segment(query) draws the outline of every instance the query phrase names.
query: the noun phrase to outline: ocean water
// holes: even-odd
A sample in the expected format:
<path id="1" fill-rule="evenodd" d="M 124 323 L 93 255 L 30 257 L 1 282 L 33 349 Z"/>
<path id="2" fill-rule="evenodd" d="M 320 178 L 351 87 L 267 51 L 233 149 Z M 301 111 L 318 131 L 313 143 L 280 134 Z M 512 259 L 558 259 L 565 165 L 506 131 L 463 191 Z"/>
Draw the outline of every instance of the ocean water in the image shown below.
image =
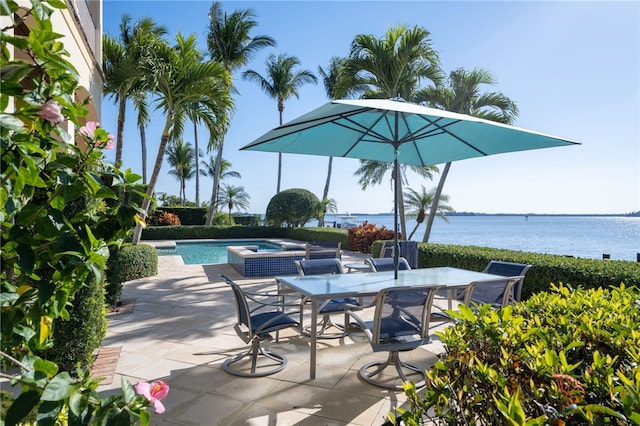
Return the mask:
<path id="1" fill-rule="evenodd" d="M 450 216 L 448 223 L 439 218 L 435 220 L 429 241 L 434 243 L 471 245 L 541 253 L 564 255 L 586 258 L 602 259 L 603 254 L 609 254 L 611 259 L 636 261 L 637 255 L 640 251 L 640 217 L 584 216 L 490 215 L 475 215 L 473 216 Z M 393 229 L 393 214 L 374 215 L 354 214 L 359 220 Z M 426 225 L 422 223 L 411 240 L 422 241 Z M 327 215 L 325 222 L 331 224 L 334 220 L 340 223 L 340 215 Z M 415 219 L 409 218 L 406 223 L 409 234 L 416 225 Z M 312 222 L 307 226 L 316 226 Z"/>

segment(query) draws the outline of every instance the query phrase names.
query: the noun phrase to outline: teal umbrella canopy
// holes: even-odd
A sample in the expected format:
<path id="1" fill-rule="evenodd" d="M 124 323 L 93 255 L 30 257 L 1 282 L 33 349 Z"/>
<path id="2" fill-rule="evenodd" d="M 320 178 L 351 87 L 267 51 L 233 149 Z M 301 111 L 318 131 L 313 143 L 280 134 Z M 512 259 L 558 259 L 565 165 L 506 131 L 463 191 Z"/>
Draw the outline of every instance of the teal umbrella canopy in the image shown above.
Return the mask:
<path id="1" fill-rule="evenodd" d="M 464 159 L 504 153 L 578 144 L 570 140 L 527 130 L 474 117 L 395 100 L 369 99 L 365 100 L 335 100 L 270 131 L 241 149 L 276 152 L 352 158 L 388 162 L 393 162 L 396 147 L 398 163 L 420 166 L 433 165 Z"/>
<path id="2" fill-rule="evenodd" d="M 523 129 L 466 115 L 431 108 L 398 100 L 368 99 L 364 100 L 335 100 L 270 131 L 241 149 L 250 150 L 351 158 L 394 163 L 394 173 L 397 177 L 398 163 L 420 166 L 435 165 L 465 159 L 504 153 L 579 144 L 570 140 Z M 394 262 L 395 278 L 398 278 L 398 180 L 395 180 L 394 203 Z"/>

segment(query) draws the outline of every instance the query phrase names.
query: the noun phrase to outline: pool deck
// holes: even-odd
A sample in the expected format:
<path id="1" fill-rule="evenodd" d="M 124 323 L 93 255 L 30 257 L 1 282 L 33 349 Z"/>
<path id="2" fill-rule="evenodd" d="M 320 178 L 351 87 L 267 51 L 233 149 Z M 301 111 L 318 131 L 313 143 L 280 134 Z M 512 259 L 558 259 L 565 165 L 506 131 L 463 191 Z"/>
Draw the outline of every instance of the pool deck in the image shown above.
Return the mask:
<path id="1" fill-rule="evenodd" d="M 278 425 L 361 425 L 384 425 L 386 414 L 406 401 L 405 393 L 385 390 L 359 381 L 357 370 L 366 362 L 387 357 L 384 353 L 373 354 L 364 335 L 357 333 L 341 339 L 319 341 L 317 379 L 309 380 L 309 339 L 291 330 L 282 332 L 279 342 L 267 342 L 268 346 L 287 356 L 288 364 L 284 370 L 271 376 L 259 378 L 241 378 L 224 373 L 221 364 L 226 358 L 240 352 L 245 346 L 233 329 L 236 318 L 236 311 L 231 290 L 217 275 L 223 273 L 236 280 L 244 287 L 256 290 L 273 287 L 274 279 L 244 279 L 229 264 L 213 265 L 184 265 L 180 256 L 161 256 L 159 262 L 158 275 L 125 283 L 121 300 L 134 301 L 134 307 L 126 312 L 109 315 L 109 326 L 101 349 L 115 354 L 113 381 L 100 387 L 99 391 L 104 395 L 119 391 L 121 377 L 131 382 L 165 380 L 171 389 L 165 400 L 166 412 L 162 414 L 151 413 L 151 425 Z M 441 342 L 435 337 L 434 342 L 402 356 L 428 368 L 437 360 L 436 354 L 443 350 Z M 363 255 L 344 251 L 343 263 L 362 262 Z"/>

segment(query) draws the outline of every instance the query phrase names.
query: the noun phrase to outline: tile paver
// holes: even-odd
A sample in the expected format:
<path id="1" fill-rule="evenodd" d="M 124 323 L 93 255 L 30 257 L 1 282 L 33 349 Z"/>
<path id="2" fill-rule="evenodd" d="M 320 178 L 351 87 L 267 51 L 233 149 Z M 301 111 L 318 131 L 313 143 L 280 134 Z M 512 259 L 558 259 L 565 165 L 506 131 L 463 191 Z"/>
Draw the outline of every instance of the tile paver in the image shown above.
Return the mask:
<path id="1" fill-rule="evenodd" d="M 292 331 L 281 332 L 280 342 L 271 341 L 267 344 L 288 357 L 288 365 L 282 372 L 263 378 L 244 378 L 227 375 L 220 366 L 225 359 L 246 347 L 233 330 L 236 313 L 232 294 L 228 286 L 218 278 L 218 273 L 224 273 L 244 286 L 258 289 L 273 284 L 273 279 L 245 279 L 228 265 L 183 265 L 178 256 L 159 257 L 159 271 L 157 276 L 125 283 L 122 299 L 135 299 L 135 307 L 131 313 L 111 316 L 103 346 L 122 347 L 112 383 L 105 383 L 98 389 L 106 395 L 119 389 L 121 376 L 134 383 L 138 381 L 167 380 L 171 389 L 164 402 L 167 409 L 163 415 L 151 413 L 151 425 L 183 426 L 236 425 L 351 425 L 358 426 L 383 425 L 386 413 L 405 402 L 405 394 L 374 387 L 359 380 L 356 371 L 369 360 L 386 358 L 386 353 L 373 354 L 365 337 L 357 334 L 341 339 L 318 341 L 318 374 L 315 380 L 309 380 L 309 339 Z M 426 366 L 432 365 L 441 346 L 436 343 L 412 352 L 407 357 Z"/>

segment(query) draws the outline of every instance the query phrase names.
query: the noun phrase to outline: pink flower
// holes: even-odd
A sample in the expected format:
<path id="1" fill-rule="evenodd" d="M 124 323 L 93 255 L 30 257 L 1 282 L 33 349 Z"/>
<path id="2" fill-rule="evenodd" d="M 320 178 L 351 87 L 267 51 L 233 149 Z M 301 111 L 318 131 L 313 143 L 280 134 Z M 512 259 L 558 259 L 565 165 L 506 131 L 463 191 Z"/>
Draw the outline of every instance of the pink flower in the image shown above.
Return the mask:
<path id="1" fill-rule="evenodd" d="M 108 141 L 107 141 L 105 146 L 104 149 L 113 149 L 114 145 L 114 135 L 110 133 L 108 135 Z"/>
<path id="2" fill-rule="evenodd" d="M 153 404 L 156 413 L 160 414 L 164 413 L 165 409 L 164 405 L 159 401 L 166 397 L 170 388 L 167 383 L 163 381 L 153 381 L 152 383 L 142 382 L 138 382 L 134 387 L 136 393 L 145 397 L 149 402 Z"/>
<path id="3" fill-rule="evenodd" d="M 61 108 L 59 104 L 54 100 L 49 100 L 41 106 L 38 115 L 42 118 L 50 122 L 55 124 L 60 122 L 64 120 L 64 117 L 61 112 Z"/>
<path id="4" fill-rule="evenodd" d="M 88 121 L 86 124 L 79 129 L 79 133 L 85 136 L 92 138 L 95 136 L 95 132 L 96 130 L 100 125 L 100 123 L 95 121 Z"/>

